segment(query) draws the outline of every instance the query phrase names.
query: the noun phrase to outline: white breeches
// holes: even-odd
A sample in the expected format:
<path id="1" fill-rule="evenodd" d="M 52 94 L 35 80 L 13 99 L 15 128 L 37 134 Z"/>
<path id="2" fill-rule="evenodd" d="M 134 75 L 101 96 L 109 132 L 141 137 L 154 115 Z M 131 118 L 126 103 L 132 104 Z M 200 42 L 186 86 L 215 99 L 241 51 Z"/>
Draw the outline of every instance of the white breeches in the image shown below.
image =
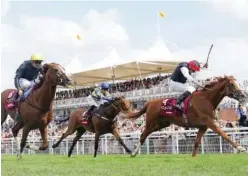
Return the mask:
<path id="1" fill-rule="evenodd" d="M 35 83 L 34 81 L 30 81 L 26 79 L 22 78 L 20 78 L 19 81 L 20 88 L 23 90 L 26 90 L 33 86 Z"/>
<path id="2" fill-rule="evenodd" d="M 170 85 L 169 83 L 171 91 L 179 92 L 183 92 L 188 91 L 192 93 L 193 92 L 196 90 L 193 86 L 187 83 L 183 84 L 183 83 L 176 82 L 172 80 L 170 80 Z"/>
<path id="3" fill-rule="evenodd" d="M 109 101 L 105 100 L 102 99 L 98 100 L 97 100 L 92 97 L 92 95 L 90 95 L 89 94 L 88 99 L 89 104 L 96 105 L 94 106 L 98 107 L 103 104 Z"/>

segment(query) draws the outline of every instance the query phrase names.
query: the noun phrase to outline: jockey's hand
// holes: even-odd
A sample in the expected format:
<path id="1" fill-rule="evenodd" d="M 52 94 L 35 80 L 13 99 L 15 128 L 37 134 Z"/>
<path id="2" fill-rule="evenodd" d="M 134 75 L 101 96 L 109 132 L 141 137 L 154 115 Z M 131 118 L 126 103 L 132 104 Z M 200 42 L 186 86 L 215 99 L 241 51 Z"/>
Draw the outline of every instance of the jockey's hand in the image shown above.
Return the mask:
<path id="1" fill-rule="evenodd" d="M 41 75 L 40 73 L 37 78 L 42 79 L 43 77 L 42 73 Z"/>
<path id="2" fill-rule="evenodd" d="M 18 91 L 19 96 L 22 96 L 23 94 L 23 92 L 20 88 Z"/>
<path id="3" fill-rule="evenodd" d="M 204 68 L 208 68 L 208 63 L 205 63 L 203 67 Z"/>

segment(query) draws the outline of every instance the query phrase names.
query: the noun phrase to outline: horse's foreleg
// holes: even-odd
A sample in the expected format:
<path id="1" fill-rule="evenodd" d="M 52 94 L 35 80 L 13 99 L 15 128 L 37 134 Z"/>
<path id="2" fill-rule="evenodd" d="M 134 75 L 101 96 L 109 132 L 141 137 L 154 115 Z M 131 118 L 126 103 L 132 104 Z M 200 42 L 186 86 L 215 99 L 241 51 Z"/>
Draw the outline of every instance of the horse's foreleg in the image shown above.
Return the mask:
<path id="1" fill-rule="evenodd" d="M 192 157 L 195 157 L 197 152 L 198 147 L 201 140 L 201 139 L 205 133 L 207 129 L 207 127 L 203 127 L 199 128 L 199 131 L 198 131 L 194 146 L 194 151 L 193 149 Z"/>
<path id="2" fill-rule="evenodd" d="M 18 159 L 21 159 L 22 157 L 23 150 L 25 146 L 28 134 L 29 134 L 30 128 L 28 126 L 24 126 L 23 131 L 21 142 L 20 148 L 18 156 Z"/>
<path id="3" fill-rule="evenodd" d="M 45 128 L 40 128 L 40 133 L 43 141 L 43 145 L 39 147 L 39 150 L 46 150 L 48 148 L 47 133 L 47 126 L 43 127 Z"/>
<path id="4" fill-rule="evenodd" d="M 119 134 L 117 130 L 117 128 L 114 128 L 112 132 L 112 133 L 119 142 L 125 149 L 127 153 L 131 153 L 131 151 L 125 144 L 119 135 Z"/>
<path id="5" fill-rule="evenodd" d="M 100 136 L 100 132 L 98 131 L 96 131 L 95 134 L 95 144 L 94 149 L 95 149 L 94 153 L 94 157 L 96 157 L 97 153 L 99 140 Z"/>
<path id="6" fill-rule="evenodd" d="M 240 152 L 244 152 L 247 150 L 243 147 L 238 145 L 230 139 L 226 133 L 219 127 L 213 122 L 212 121 L 208 123 L 208 127 L 221 136 L 227 141 L 235 148 Z"/>
<path id="7" fill-rule="evenodd" d="M 85 132 L 86 130 L 83 128 L 78 128 L 77 131 L 77 133 L 74 139 L 73 140 L 72 146 L 70 148 L 68 153 L 68 157 L 70 157 L 72 153 L 73 149 L 77 142 Z"/>

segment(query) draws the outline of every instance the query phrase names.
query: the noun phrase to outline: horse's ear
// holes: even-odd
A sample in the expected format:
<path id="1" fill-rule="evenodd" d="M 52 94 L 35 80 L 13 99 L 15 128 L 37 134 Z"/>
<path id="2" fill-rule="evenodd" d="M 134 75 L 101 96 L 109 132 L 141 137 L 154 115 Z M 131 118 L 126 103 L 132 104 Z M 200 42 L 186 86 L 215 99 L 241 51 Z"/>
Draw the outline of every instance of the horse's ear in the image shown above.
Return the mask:
<path id="1" fill-rule="evenodd" d="M 43 72 L 46 73 L 49 68 L 49 64 L 44 64 L 43 67 Z"/>

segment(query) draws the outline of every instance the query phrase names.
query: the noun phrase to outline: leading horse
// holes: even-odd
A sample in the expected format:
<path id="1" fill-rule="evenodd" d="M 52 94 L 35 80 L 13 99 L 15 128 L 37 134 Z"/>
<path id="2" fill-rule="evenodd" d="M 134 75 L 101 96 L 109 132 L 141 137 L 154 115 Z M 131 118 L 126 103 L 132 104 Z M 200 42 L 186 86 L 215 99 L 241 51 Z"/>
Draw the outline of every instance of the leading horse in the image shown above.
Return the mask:
<path id="1" fill-rule="evenodd" d="M 135 119 L 142 115 L 142 114 L 146 113 L 146 126 L 140 137 L 140 141 L 130 156 L 135 157 L 148 135 L 155 131 L 157 131 L 172 124 L 185 127 L 191 127 L 198 128 L 199 130 L 195 141 L 194 148 L 192 155 L 194 158 L 196 155 L 197 149 L 202 137 L 209 128 L 221 136 L 231 144 L 235 148 L 241 153 L 247 150 L 241 146 L 239 146 L 231 140 L 223 130 L 215 124 L 215 115 L 214 113 L 216 108 L 222 99 L 226 96 L 239 100 L 244 101 L 246 95 L 239 88 L 233 76 L 225 76 L 224 78 L 220 77 L 216 77 L 216 79 L 202 89 L 195 92 L 184 101 L 184 112 L 177 112 L 174 107 L 176 101 L 174 98 L 164 99 L 156 99 L 148 101 L 144 106 L 139 112 L 129 114 L 128 117 L 131 119 Z"/>
<path id="2" fill-rule="evenodd" d="M 7 104 L 9 99 L 17 93 L 17 90 L 13 89 L 9 89 L 5 90 L 1 93 L 1 102 L 2 100 L 1 108 L 1 112 L 2 124 L 6 119 L 9 114 L 13 120 L 14 119 L 16 111 L 17 106 L 21 118 L 12 129 L 13 135 L 17 143 L 17 146 L 19 151 L 18 155 L 18 159 L 21 159 L 24 147 L 26 143 L 27 137 L 30 131 L 34 129 L 39 129 L 43 141 L 43 145 L 39 147 L 28 145 L 27 144 L 27 148 L 34 150 L 44 150 L 48 148 L 47 133 L 47 126 L 53 117 L 52 107 L 57 85 L 66 86 L 64 87 L 70 86 L 72 82 L 68 75 L 65 72 L 64 68 L 59 65 L 60 64 L 53 63 L 49 64 L 45 64 L 44 66 L 44 77 L 40 84 L 36 87 L 33 87 L 31 92 L 26 98 L 19 101 L 15 103 L 16 107 L 8 108 Z M 23 132 L 21 142 L 20 144 L 17 136 L 19 131 L 23 127 Z"/>
<path id="3" fill-rule="evenodd" d="M 131 150 L 127 148 L 123 141 L 119 135 L 117 128 L 117 121 L 116 116 L 121 112 L 124 114 L 132 112 L 130 111 L 130 102 L 126 99 L 123 98 L 125 97 L 117 97 L 113 100 L 109 104 L 100 106 L 99 109 L 95 110 L 91 115 L 92 116 L 88 122 L 89 123 L 83 123 L 86 122 L 82 117 L 85 112 L 85 109 L 81 108 L 76 109 L 75 111 L 71 113 L 70 117 L 64 120 L 62 120 L 63 122 L 69 120 L 68 128 L 66 132 L 62 134 L 62 135 L 58 142 L 51 147 L 56 148 L 60 144 L 63 139 L 77 131 L 75 138 L 74 137 L 72 145 L 70 148 L 68 153 L 68 157 L 70 157 L 72 153 L 73 149 L 77 142 L 86 131 L 86 130 L 95 133 L 94 157 L 96 157 L 98 148 L 99 139 L 100 135 L 102 135 L 108 133 L 112 133 L 119 142 L 125 149 L 127 153 L 131 153 Z"/>

